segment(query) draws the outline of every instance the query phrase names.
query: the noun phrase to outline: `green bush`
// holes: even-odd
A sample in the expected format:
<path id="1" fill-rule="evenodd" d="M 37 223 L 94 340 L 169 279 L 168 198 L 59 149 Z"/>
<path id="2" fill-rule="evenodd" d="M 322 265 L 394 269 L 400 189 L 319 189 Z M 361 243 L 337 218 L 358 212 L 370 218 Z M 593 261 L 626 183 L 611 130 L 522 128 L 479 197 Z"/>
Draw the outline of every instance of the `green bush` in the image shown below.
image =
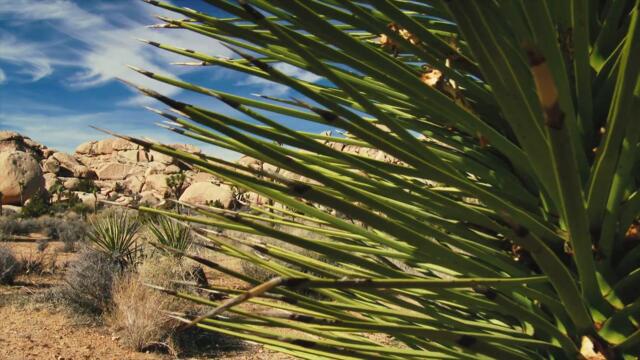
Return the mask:
<path id="1" fill-rule="evenodd" d="M 45 191 L 39 191 L 30 198 L 27 202 L 22 208 L 21 213 L 22 217 L 27 218 L 33 218 L 38 217 L 52 213 L 52 209 L 50 201 L 50 195 Z"/>
<path id="2" fill-rule="evenodd" d="M 79 180 L 78 184 L 74 190 L 76 191 L 88 193 L 92 193 L 96 192 L 100 190 L 98 186 L 95 184 L 94 180 L 84 178 Z"/>
<path id="3" fill-rule="evenodd" d="M 179 198 L 184 190 L 185 180 L 186 182 L 186 175 L 182 172 L 178 172 L 180 173 L 173 174 L 166 178 L 166 185 L 170 188 L 171 192 L 175 199 Z"/>

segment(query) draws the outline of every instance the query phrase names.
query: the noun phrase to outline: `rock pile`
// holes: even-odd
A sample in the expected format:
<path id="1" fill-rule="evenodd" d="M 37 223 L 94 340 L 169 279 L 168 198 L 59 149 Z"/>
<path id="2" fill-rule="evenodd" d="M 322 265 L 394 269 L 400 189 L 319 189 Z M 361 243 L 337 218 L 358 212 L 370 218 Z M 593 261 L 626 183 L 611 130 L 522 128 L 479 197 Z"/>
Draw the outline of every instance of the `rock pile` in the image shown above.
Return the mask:
<path id="1" fill-rule="evenodd" d="M 3 194 L 3 204 L 20 204 L 42 189 L 49 191 L 55 186 L 74 193 L 86 204 L 91 205 L 97 200 L 107 200 L 125 205 L 135 201 L 155 206 L 170 196 L 174 196 L 168 180 L 177 174 L 185 175 L 180 190 L 180 200 L 191 204 L 217 204 L 229 209 L 238 197 L 230 186 L 223 184 L 212 175 L 195 170 L 169 156 L 143 148 L 138 145 L 119 138 L 112 138 L 84 143 L 77 147 L 73 155 L 50 149 L 14 132 L 0 130 L 0 190 Z M 380 161 L 399 164 L 397 160 L 381 151 L 337 142 L 324 142 L 328 146 L 339 151 Z M 314 181 L 246 156 L 237 161 L 242 165 L 258 170 L 275 173 L 284 178 L 312 183 Z M 260 204 L 267 203 L 266 199 L 254 193 L 249 192 L 241 195 L 245 202 Z M 194 154 L 200 154 L 201 150 L 193 145 L 175 144 L 174 148 Z M 95 194 L 89 193 L 85 186 L 88 180 L 97 187 Z"/>
<path id="2" fill-rule="evenodd" d="M 145 149 L 133 143 L 117 138 L 110 138 L 98 141 L 91 141 L 78 146 L 74 154 L 55 151 L 15 132 L 0 131 L 0 192 L 4 194 L 2 202 L 6 204 L 20 204 L 42 189 L 50 190 L 57 184 L 61 184 L 65 190 L 74 192 L 84 202 L 90 204 L 96 200 L 108 200 L 123 204 L 128 204 L 135 200 L 153 205 L 157 204 L 172 194 L 167 182 L 169 177 L 179 173 L 184 174 L 184 181 L 180 190 L 184 192 L 182 200 L 196 203 L 219 202 L 227 207 L 231 204 L 234 194 L 230 187 L 222 184 L 212 175 L 196 171 L 166 155 Z M 202 151 L 193 145 L 176 144 L 172 147 L 198 155 Z M 89 180 L 98 187 L 96 194 L 88 194 L 86 189 L 80 189 L 83 180 Z"/>

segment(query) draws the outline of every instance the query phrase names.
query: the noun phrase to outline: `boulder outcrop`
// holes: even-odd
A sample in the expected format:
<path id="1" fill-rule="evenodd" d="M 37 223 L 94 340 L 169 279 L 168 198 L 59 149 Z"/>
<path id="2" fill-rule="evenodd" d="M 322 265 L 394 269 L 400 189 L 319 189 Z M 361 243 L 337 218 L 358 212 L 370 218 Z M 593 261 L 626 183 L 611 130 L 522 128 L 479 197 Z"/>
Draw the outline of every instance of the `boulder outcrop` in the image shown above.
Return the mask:
<path id="1" fill-rule="evenodd" d="M 0 189 L 4 194 L 4 204 L 16 204 L 20 203 L 22 183 L 22 199 L 26 200 L 41 189 L 51 190 L 59 183 L 63 190 L 75 192 L 85 204 L 92 204 L 97 200 L 107 199 L 121 204 L 136 202 L 151 205 L 162 204 L 166 198 L 175 196 L 167 181 L 173 176 L 184 175 L 183 191 L 179 200 L 192 204 L 207 205 L 217 204 L 228 208 L 244 202 L 259 204 L 267 203 L 267 199 L 255 193 L 247 192 L 239 196 L 231 187 L 223 184 L 213 175 L 195 170 L 171 157 L 118 138 L 108 138 L 103 140 L 87 142 L 78 146 L 73 154 L 55 151 L 13 131 L 0 131 Z M 380 161 L 399 164 L 398 160 L 381 151 L 338 142 L 324 141 L 325 145 L 339 151 Z M 244 156 L 237 163 L 250 169 L 276 174 L 287 179 L 312 183 L 313 181 L 299 175 L 253 158 Z M 175 144 L 170 146 L 178 150 L 198 155 L 203 152 L 193 145 Z"/>
<path id="2" fill-rule="evenodd" d="M 2 192 L 2 203 L 12 205 L 21 205 L 37 193 L 44 190 L 45 182 L 42 171 L 36 158 L 30 153 L 19 151 L 4 151 L 0 153 L 0 169 L 2 173 L 0 177 L 0 192 Z"/>
<path id="3" fill-rule="evenodd" d="M 65 191 L 74 191 L 87 205 L 97 198 L 86 191 L 94 191 L 86 187 L 86 180 L 91 180 L 91 184 L 97 186 L 98 199 L 107 199 L 121 203 L 128 203 L 137 198 L 155 206 L 171 193 L 166 181 L 169 176 L 181 173 L 185 174 L 184 188 L 192 183 L 198 172 L 166 155 L 145 149 L 136 144 L 117 138 L 108 138 L 103 140 L 86 142 L 78 146 L 73 154 L 69 154 L 51 149 L 13 131 L 0 131 L 0 154 L 2 158 L 0 168 L 4 176 L 0 176 L 0 190 L 4 195 L 4 204 L 19 204 L 21 196 L 20 184 L 25 183 L 21 191 L 24 202 L 39 190 L 51 190 L 59 183 Z M 201 153 L 200 149 L 192 145 L 176 144 L 171 147 L 195 154 Z M 197 181 L 216 180 L 209 175 L 201 178 Z"/>
<path id="4" fill-rule="evenodd" d="M 230 208 L 234 199 L 234 194 L 230 187 L 223 185 L 217 185 L 210 182 L 199 182 L 191 185 L 184 191 L 179 200 L 188 204 L 201 205 L 211 205 L 209 206 L 219 205 L 225 208 Z"/>

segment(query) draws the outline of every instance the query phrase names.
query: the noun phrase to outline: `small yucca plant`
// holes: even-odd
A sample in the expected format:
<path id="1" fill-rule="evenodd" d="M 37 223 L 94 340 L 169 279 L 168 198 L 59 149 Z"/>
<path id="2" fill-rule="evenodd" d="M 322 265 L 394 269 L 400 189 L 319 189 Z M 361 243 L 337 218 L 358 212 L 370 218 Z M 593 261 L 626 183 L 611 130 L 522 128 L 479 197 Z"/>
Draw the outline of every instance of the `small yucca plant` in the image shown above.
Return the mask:
<path id="1" fill-rule="evenodd" d="M 140 227 L 140 222 L 130 212 L 124 211 L 110 211 L 105 214 L 91 221 L 91 225 L 89 230 L 87 236 L 94 248 L 99 251 L 104 253 L 123 268 L 137 263 L 141 253 L 141 247 L 137 238 Z"/>
<path id="2" fill-rule="evenodd" d="M 320 254 L 328 263 L 270 244 L 209 235 L 213 248 L 226 255 L 249 261 L 281 276 L 264 283 L 197 256 L 188 256 L 214 269 L 243 280 L 251 290 L 215 289 L 233 298 L 222 303 L 190 293 L 170 292 L 217 309 L 192 321 L 201 327 L 237 336 L 301 358 L 356 359 L 481 358 L 512 359 L 635 358 L 640 351 L 640 248 L 634 224 L 640 212 L 639 174 L 640 46 L 637 0 L 591 1 L 553 1 L 259 0 L 245 1 L 207 0 L 225 14 L 219 17 L 157 1 L 146 2 L 180 14 L 179 18 L 159 17 L 164 23 L 155 27 L 192 31 L 229 45 L 240 57 L 229 59 L 202 52 L 147 40 L 150 45 L 197 60 L 185 65 L 220 66 L 289 86 L 304 99 L 280 99 L 267 94 L 258 99 L 230 94 L 134 67 L 150 78 L 217 99 L 254 120 L 248 121 L 169 98 L 146 88 L 139 90 L 169 106 L 176 115 L 155 110 L 170 120 L 168 129 L 192 138 L 239 152 L 308 179 L 302 181 L 210 157 L 197 156 L 154 143 L 130 139 L 142 145 L 177 158 L 234 185 L 272 199 L 286 210 L 254 206 L 255 213 L 218 211 L 199 207 L 200 217 L 165 213 L 176 218 L 278 239 Z M 335 137 L 294 130 L 280 124 L 281 115 L 340 129 L 347 136 Z M 324 80 L 312 83 L 283 73 L 281 63 L 316 74 Z M 241 310 L 243 300 L 284 311 L 269 315 Z M 268 223 L 304 228 L 323 237 L 313 237 L 277 230 Z M 389 334 L 390 341 L 377 341 L 370 333 Z M 378 150 L 338 151 L 343 147 Z M 233 318 L 219 316 L 225 310 L 236 314 Z"/>
<path id="3" fill-rule="evenodd" d="M 148 223 L 148 228 L 152 235 L 154 240 L 162 251 L 167 251 L 173 255 L 179 256 L 190 248 L 193 240 L 190 227 L 184 225 L 172 219 L 165 217 L 158 217 Z M 171 250 L 177 250 L 172 252 Z"/>

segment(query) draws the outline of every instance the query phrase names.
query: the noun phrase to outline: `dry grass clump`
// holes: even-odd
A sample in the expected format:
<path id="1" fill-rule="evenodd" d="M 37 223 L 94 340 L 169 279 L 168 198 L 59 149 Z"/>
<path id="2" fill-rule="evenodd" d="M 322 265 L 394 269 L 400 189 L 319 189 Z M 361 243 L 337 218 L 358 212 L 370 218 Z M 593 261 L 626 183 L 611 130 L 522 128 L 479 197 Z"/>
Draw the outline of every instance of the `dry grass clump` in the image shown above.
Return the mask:
<path id="1" fill-rule="evenodd" d="M 141 281 L 146 283 L 168 288 L 175 288 L 175 280 L 189 281 L 193 278 L 191 275 L 192 271 L 191 266 L 188 262 L 182 259 L 169 256 L 165 256 L 162 253 L 147 257 L 143 263 L 139 266 L 137 270 L 140 276 Z"/>
<path id="2" fill-rule="evenodd" d="M 112 309 L 106 317 L 108 322 L 119 336 L 122 344 L 136 351 L 142 351 L 160 346 L 171 349 L 170 340 L 175 329 L 179 326 L 178 322 L 161 313 L 161 310 L 171 310 L 176 309 L 176 299 L 144 285 L 140 274 L 136 273 L 125 274 L 114 281 L 112 293 Z"/>
<path id="3" fill-rule="evenodd" d="M 106 315 L 107 321 L 120 338 L 123 345 L 137 351 L 143 351 L 151 349 L 164 349 L 176 355 L 184 340 L 184 334 L 175 332 L 180 324 L 177 320 L 172 319 L 162 312 L 193 312 L 197 310 L 193 303 L 165 294 L 144 284 L 150 284 L 173 289 L 184 288 L 174 281 L 196 282 L 194 275 L 194 266 L 186 260 L 168 256 L 159 253 L 148 257 L 138 266 L 136 270 L 115 278 L 112 290 L 112 304 L 110 312 Z"/>
<path id="4" fill-rule="evenodd" d="M 122 344 L 133 350 L 142 351 L 167 351 L 173 355 L 183 354 L 199 355 L 220 352 L 220 341 L 229 341 L 219 335 L 196 329 L 183 330 L 178 322 L 162 312 L 188 313 L 193 315 L 201 313 L 206 308 L 183 299 L 166 294 L 144 285 L 149 284 L 180 291 L 193 292 L 195 288 L 185 284 L 189 283 L 205 286 L 209 283 L 203 270 L 199 265 L 189 259 L 169 256 L 164 252 L 159 251 L 147 255 L 142 263 L 126 275 L 115 277 L 113 286 L 111 311 L 105 316 L 109 324 L 121 340 Z M 240 346 L 234 342 L 236 348 Z"/>
<path id="5" fill-rule="evenodd" d="M 43 251 L 39 251 L 37 252 L 31 252 L 28 254 L 21 257 L 21 265 L 22 272 L 26 275 L 34 274 L 37 275 L 41 275 L 52 274 L 56 272 L 58 268 L 57 263 L 57 254 L 52 252 L 53 253 L 46 253 Z"/>

